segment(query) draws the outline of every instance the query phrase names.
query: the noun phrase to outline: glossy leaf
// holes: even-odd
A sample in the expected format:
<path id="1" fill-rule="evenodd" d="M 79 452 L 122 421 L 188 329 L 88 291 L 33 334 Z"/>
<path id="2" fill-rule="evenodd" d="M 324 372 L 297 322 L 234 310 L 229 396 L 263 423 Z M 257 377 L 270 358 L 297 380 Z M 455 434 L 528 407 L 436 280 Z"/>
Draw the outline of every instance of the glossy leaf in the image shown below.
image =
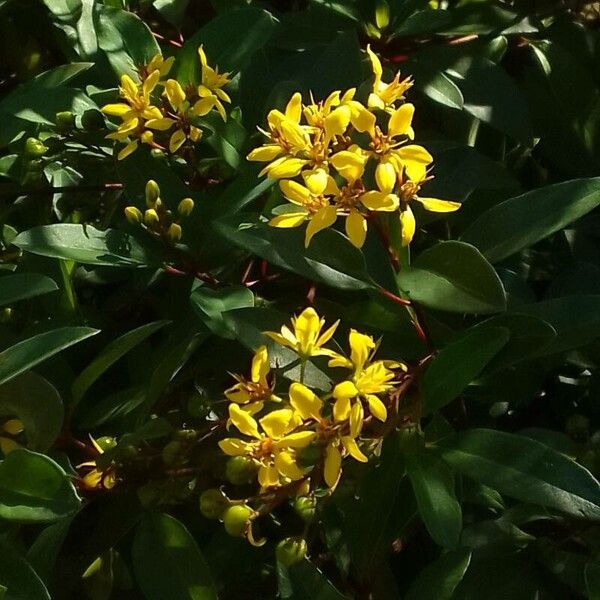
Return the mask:
<path id="1" fill-rule="evenodd" d="M 21 300 L 41 295 L 57 290 L 58 287 L 52 279 L 44 275 L 32 273 L 23 273 L 5 276 L 0 279 L 0 306 L 5 306 Z"/>
<path id="2" fill-rule="evenodd" d="M 41 579 L 26 559 L 21 556 L 16 550 L 14 546 L 3 539 L 0 543 L 0 598 L 8 600 L 12 599 L 19 600 L 51 600 L 51 596 Z"/>
<path id="3" fill-rule="evenodd" d="M 348 600 L 347 597 L 340 592 L 313 563 L 307 559 L 291 567 L 287 568 L 279 564 L 277 564 L 279 584 L 279 597 L 285 600 Z"/>
<path id="4" fill-rule="evenodd" d="M 398 275 L 398 282 L 401 288 L 409 294 L 410 298 L 431 308 L 453 312 L 485 314 L 504 311 L 506 304 L 506 297 L 501 281 L 493 268 L 476 248 L 468 244 L 455 241 L 439 243 L 420 254 L 409 269 L 402 269 Z"/>
<path id="5" fill-rule="evenodd" d="M 443 439 L 437 443 L 444 459 L 456 470 L 496 489 L 501 493 L 523 501 L 556 509 L 579 518 L 600 519 L 600 483 L 584 468 L 565 456 L 532 439 L 509 433 L 485 429 L 472 429 Z"/>

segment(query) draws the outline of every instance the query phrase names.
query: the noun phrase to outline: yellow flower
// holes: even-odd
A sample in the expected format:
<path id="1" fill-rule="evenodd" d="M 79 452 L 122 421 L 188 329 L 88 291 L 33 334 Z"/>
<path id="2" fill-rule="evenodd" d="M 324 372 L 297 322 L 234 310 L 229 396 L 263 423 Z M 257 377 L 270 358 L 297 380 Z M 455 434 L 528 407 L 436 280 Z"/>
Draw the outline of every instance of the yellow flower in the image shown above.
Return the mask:
<path id="1" fill-rule="evenodd" d="M 155 121 L 149 121 L 146 125 L 150 128 L 160 129 L 164 131 L 169 129 L 175 124 L 175 130 L 170 137 L 169 144 L 169 151 L 175 154 L 188 138 L 193 142 L 197 142 L 201 137 L 202 133 L 201 129 L 191 124 L 188 116 L 189 103 L 182 87 L 176 80 L 170 79 L 165 84 L 165 94 L 174 112 L 175 118 L 164 117 Z"/>
<path id="2" fill-rule="evenodd" d="M 160 52 L 152 57 L 148 64 L 139 69 L 141 77 L 143 80 L 145 75 L 157 70 L 159 71 L 161 77 L 166 77 L 174 64 L 175 58 L 173 55 L 165 60 Z"/>
<path id="3" fill-rule="evenodd" d="M 379 360 L 371 363 L 370 360 L 376 345 L 372 337 L 351 329 L 349 336 L 349 343 L 351 351 L 350 360 L 338 354 L 328 362 L 330 367 L 343 367 L 352 369 L 353 373 L 351 378 L 336 385 L 333 391 L 333 396 L 336 400 L 333 408 L 334 420 L 343 421 L 349 418 L 353 405 L 352 400 L 358 401 L 365 400 L 368 405 L 370 413 L 377 419 L 383 422 L 387 419 L 387 408 L 377 395 L 389 392 L 393 386 L 394 373 L 386 365 L 385 361 Z"/>
<path id="4" fill-rule="evenodd" d="M 230 82 L 229 73 L 219 73 L 217 67 L 214 68 L 208 65 L 207 57 L 201 45 L 198 49 L 198 53 L 201 65 L 201 83 L 197 89 L 198 95 L 200 98 L 193 107 L 193 113 L 197 116 L 205 116 L 212 108 L 216 108 L 223 120 L 226 120 L 226 112 L 222 102 L 231 103 L 230 97 L 222 88 Z"/>
<path id="5" fill-rule="evenodd" d="M 1 427 L 2 431 L 8 435 L 0 435 L 0 450 L 4 456 L 19 448 L 22 448 L 22 445 L 14 439 L 24 431 L 24 424 L 18 419 L 14 418 L 5 421 Z"/>
<path id="6" fill-rule="evenodd" d="M 88 489 L 104 489 L 111 490 L 117 483 L 116 474 L 113 465 L 103 468 L 98 467 L 96 461 L 88 461 L 77 465 L 77 469 L 83 468 L 90 469 L 80 480 L 82 486 Z M 100 456 L 104 453 L 104 449 L 98 444 L 94 438 L 90 435 L 90 439 L 94 447 Z"/>
<path id="7" fill-rule="evenodd" d="M 347 423 L 339 424 L 331 423 L 322 416 L 323 402 L 312 390 L 300 383 L 292 383 L 289 392 L 290 403 L 296 412 L 304 421 L 313 420 L 318 423 L 318 431 L 317 435 L 325 440 L 325 455 L 323 471 L 324 478 L 328 486 L 333 489 L 337 485 L 341 472 L 342 457 L 347 454 L 359 462 L 368 462 L 367 458 L 360 449 L 356 441 L 362 429 L 364 415 L 362 405 L 357 402 L 352 408 L 347 419 Z"/>
<path id="8" fill-rule="evenodd" d="M 427 211 L 442 213 L 453 212 L 459 209 L 461 204 L 457 202 L 428 197 L 421 197 L 417 195 L 421 187 L 429 178 L 424 177 L 416 181 L 409 179 L 400 186 L 399 194 L 401 206 L 400 219 L 402 231 L 402 242 L 403 246 L 409 245 L 413 238 L 416 228 L 416 223 L 414 215 L 408 201 L 415 200 L 421 203 Z"/>
<path id="9" fill-rule="evenodd" d="M 331 356 L 333 352 L 323 347 L 332 337 L 339 323 L 339 320 L 322 333 L 323 328 L 325 325 L 325 319 L 319 317 L 315 310 L 309 307 L 296 317 L 292 317 L 291 321 L 293 332 L 286 324 L 281 327 L 280 333 L 267 331 L 265 334 L 279 344 L 291 348 L 304 360 L 314 356 Z"/>
<path id="10" fill-rule="evenodd" d="M 370 94 L 367 103 L 369 108 L 376 108 L 389 111 L 393 110 L 395 102 L 402 99 L 407 90 L 412 87 L 414 81 L 409 77 L 400 82 L 400 74 L 398 71 L 394 78 L 389 84 L 382 81 L 383 71 L 381 63 L 375 53 L 367 45 L 367 52 L 371 62 L 373 72 L 375 77 L 373 86 L 373 90 Z"/>
<path id="11" fill-rule="evenodd" d="M 308 446 L 314 439 L 315 433 L 311 431 L 293 431 L 300 423 L 294 411 L 288 408 L 273 411 L 257 421 L 233 402 L 229 407 L 229 417 L 234 426 L 244 435 L 252 439 L 248 441 L 237 438 L 226 438 L 220 441 L 219 445 L 223 452 L 230 456 L 246 456 L 255 461 L 258 467 L 258 481 L 263 489 L 282 485 L 302 479 L 306 474 L 297 464 L 296 450 Z"/>
<path id="12" fill-rule="evenodd" d="M 281 214 L 270 220 L 269 225 L 280 228 L 290 228 L 300 226 L 303 222 L 308 221 L 305 237 L 305 244 L 307 248 L 313 236 L 320 231 L 332 225 L 337 220 L 336 207 L 332 205 L 326 194 L 333 194 L 337 188 L 333 179 L 327 175 L 324 179 L 317 177 L 311 177 L 311 172 L 302 172 L 306 186 L 292 180 L 281 180 L 279 185 L 284 197 L 299 208 L 292 211 Z"/>
<path id="13" fill-rule="evenodd" d="M 241 405 L 252 414 L 261 410 L 265 401 L 280 401 L 282 400 L 273 394 L 273 386 L 269 384 L 268 377 L 270 370 L 268 352 L 266 346 L 261 346 L 256 351 L 252 361 L 250 380 L 235 374 L 234 376 L 238 382 L 225 391 L 225 395 L 230 401 Z"/>

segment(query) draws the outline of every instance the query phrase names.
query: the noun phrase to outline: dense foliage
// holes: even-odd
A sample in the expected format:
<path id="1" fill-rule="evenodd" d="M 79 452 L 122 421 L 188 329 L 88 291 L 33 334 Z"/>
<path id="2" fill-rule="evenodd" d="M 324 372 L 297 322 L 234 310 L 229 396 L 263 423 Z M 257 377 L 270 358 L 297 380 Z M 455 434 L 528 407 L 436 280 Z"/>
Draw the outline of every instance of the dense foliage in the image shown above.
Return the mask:
<path id="1" fill-rule="evenodd" d="M 170 600 L 254 599 L 335 600 L 600 599 L 600 203 L 600 10 L 597 3 L 454 0 L 0 0 L 0 583 L 0 598 L 29 600 L 82 598 Z"/>

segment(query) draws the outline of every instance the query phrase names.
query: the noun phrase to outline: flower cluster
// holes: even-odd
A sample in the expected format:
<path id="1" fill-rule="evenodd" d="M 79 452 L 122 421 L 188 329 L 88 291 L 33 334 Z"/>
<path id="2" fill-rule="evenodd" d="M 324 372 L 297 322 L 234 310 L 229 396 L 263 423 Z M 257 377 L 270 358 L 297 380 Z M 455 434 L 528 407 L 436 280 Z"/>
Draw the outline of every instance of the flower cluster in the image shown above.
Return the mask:
<path id="1" fill-rule="evenodd" d="M 281 395 L 274 395 L 275 383 L 271 375 L 267 347 L 263 346 L 257 350 L 253 359 L 250 378 L 236 377 L 237 383 L 227 391 L 229 426 L 237 429 L 237 434 L 219 441 L 221 450 L 246 468 L 258 482 L 261 494 L 269 494 L 275 489 L 289 486 L 290 495 L 305 494 L 318 487 L 336 488 L 341 472 L 343 459 L 347 456 L 361 462 L 368 461 L 365 453 L 374 436 L 365 434 L 371 425 L 387 422 L 390 393 L 405 371 L 404 364 L 373 359 L 377 346 L 372 337 L 353 330 L 349 333 L 350 355 L 346 356 L 329 347 L 339 322 L 325 329 L 325 321 L 310 307 L 292 319 L 291 327 L 284 325 L 279 332 L 265 332 L 273 341 L 296 352 L 301 368 L 300 381 L 293 381 Z M 314 357 L 327 357 L 330 368 L 341 368 L 340 379 L 327 394 L 316 394 L 304 377 L 306 361 Z"/>
<path id="2" fill-rule="evenodd" d="M 305 238 L 306 247 L 317 232 L 333 225 L 339 216 L 344 218 L 347 236 L 356 247 L 362 247 L 366 238 L 368 219 L 378 212 L 397 213 L 400 219 L 403 245 L 408 245 L 414 236 L 416 225 L 410 202 L 417 199 L 428 211 L 449 212 L 459 209 L 460 203 L 418 196 L 420 188 L 430 177 L 432 157 L 424 147 L 413 143 L 414 133 L 412 125 L 415 105 L 405 102 L 405 94 L 413 84 L 409 77 L 401 81 L 398 72 L 391 82 L 384 83 L 382 66 L 377 56 L 367 47 L 374 75 L 373 87 L 365 103 L 358 101 L 356 89 L 332 92 L 324 101 L 316 102 L 311 95 L 310 104 L 304 104 L 301 94 L 296 91 L 283 111 L 271 110 L 267 116 L 268 130 L 261 130 L 268 142 L 248 153 L 248 160 L 268 163 L 260 173 L 278 181 L 283 195 L 292 204 L 281 207 L 279 213 L 269 223 L 276 227 L 287 228 L 296 227 L 308 221 Z"/>
<path id="3" fill-rule="evenodd" d="M 127 75 L 122 75 L 119 90 L 121 101 L 103 106 L 101 110 L 106 115 L 121 118 L 121 123 L 116 130 L 106 136 L 126 145 L 118 152 L 118 159 L 122 160 L 136 150 L 140 142 L 158 148 L 164 148 L 155 141 L 155 134 L 159 132 L 168 136 L 168 151 L 175 154 L 187 141 L 194 143 L 200 140 L 202 133 L 197 120 L 214 110 L 225 120 L 227 116 L 223 102 L 230 103 L 230 98 L 223 88 L 230 82 L 228 73 L 219 74 L 218 69 L 209 66 L 204 50 L 201 46 L 198 50 L 201 69 L 201 83 L 197 86 L 189 86 L 185 90 L 176 79 L 164 79 L 168 74 L 174 62 L 173 57 L 165 60 L 160 54 L 155 55 L 150 62 L 139 69 L 139 84 Z"/>

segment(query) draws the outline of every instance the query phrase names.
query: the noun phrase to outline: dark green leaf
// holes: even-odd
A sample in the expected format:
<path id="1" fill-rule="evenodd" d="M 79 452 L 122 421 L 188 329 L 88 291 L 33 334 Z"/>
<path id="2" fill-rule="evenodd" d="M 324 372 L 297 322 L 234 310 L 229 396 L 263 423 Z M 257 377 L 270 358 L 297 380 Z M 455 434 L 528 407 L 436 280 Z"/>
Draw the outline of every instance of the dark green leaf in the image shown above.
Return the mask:
<path id="1" fill-rule="evenodd" d="M 534 440 L 514 434 L 484 429 L 472 429 L 441 440 L 437 443 L 445 460 L 458 471 L 496 489 L 501 493 L 526 502 L 557 509 L 580 518 L 600 519 L 600 485 L 588 471 L 570 459 Z"/>
<path id="2" fill-rule="evenodd" d="M 132 550 L 133 564 L 137 581 L 147 600 L 163 600 L 167 598 L 174 600 L 216 600 L 217 594 L 205 560 L 193 538 L 183 524 L 167 514 L 149 514 L 142 519 L 136 530 Z"/>
<path id="3" fill-rule="evenodd" d="M 33 297 L 54 291 L 59 288 L 52 279 L 44 275 L 32 273 L 17 274 L 8 275 L 0 279 L 0 306 L 8 305 L 20 300 Z"/>
<path id="4" fill-rule="evenodd" d="M 406 596 L 406 600 L 451 600 L 455 589 L 462 579 L 469 565 L 471 557 L 471 551 L 466 549 L 460 549 L 444 553 L 435 561 L 431 563 L 421 571 L 413 582 Z"/>
<path id="5" fill-rule="evenodd" d="M 479 374 L 487 364 L 507 343 L 509 339 L 509 331 L 501 326 L 483 329 L 475 328 L 466 332 L 461 337 L 444 348 L 433 360 L 426 369 L 421 384 L 423 415 L 438 410 L 460 395 L 466 388 Z"/>
<path id="6" fill-rule="evenodd" d="M 462 109 L 464 104 L 464 99 L 459 87 L 447 76 L 443 72 L 439 72 L 422 84 L 418 86 L 423 92 L 427 96 L 438 103 L 456 109 Z"/>
<path id="7" fill-rule="evenodd" d="M 40 578 L 29 563 L 17 552 L 13 544 L 2 540 L 0 543 L 0 586 L 5 589 L 0 591 L 0 597 L 4 600 L 51 600 L 50 594 Z"/>
<path id="8" fill-rule="evenodd" d="M 24 522 L 51 522 L 65 517 L 75 512 L 80 507 L 80 500 L 68 476 L 62 468 L 49 457 L 23 449 L 15 449 L 0 464 L 0 517 L 11 521 Z"/>
<path id="9" fill-rule="evenodd" d="M 86 264 L 110 266 L 128 266 L 133 267 L 159 263 L 157 258 L 149 255 L 146 249 L 141 246 L 134 238 L 122 231 L 114 229 L 102 231 L 88 225 L 62 223 L 57 224 L 34 227 L 18 235 L 12 242 L 18 247 L 26 251 L 44 256 L 67 259 Z"/>
<path id="10" fill-rule="evenodd" d="M 587 213 L 600 204 L 600 178 L 574 180 L 556 184 L 528 192 L 520 196 L 507 200 L 487 211 L 464 232 L 460 239 L 477 247 L 489 261 L 497 262 L 521 250 L 554 233 Z"/>
<path id="11" fill-rule="evenodd" d="M 399 287 L 410 294 L 410 298 L 429 307 L 453 312 L 486 314 L 503 311 L 506 306 L 506 297 L 501 281 L 491 265 L 485 259 L 479 251 L 471 245 L 455 241 L 439 243 L 420 254 L 410 268 L 401 270 L 398 276 Z"/>
<path id="12" fill-rule="evenodd" d="M 337 590 L 321 571 L 309 560 L 305 560 L 300 563 L 289 568 L 286 568 L 278 563 L 279 595 L 283 600 L 347 600 L 347 597 Z"/>
<path id="13" fill-rule="evenodd" d="M 97 334 L 99 330 L 86 327 L 64 327 L 40 334 L 19 342 L 0 353 L 0 385 L 28 370 L 64 349 L 92 336 Z"/>
<path id="14" fill-rule="evenodd" d="M 0 386 L 0 415 L 5 416 L 17 417 L 24 425 L 28 448 L 35 451 L 45 451 L 49 449 L 60 433 L 63 423 L 64 410 L 62 401 L 58 392 L 47 380 L 31 371 L 21 375 Z"/>

